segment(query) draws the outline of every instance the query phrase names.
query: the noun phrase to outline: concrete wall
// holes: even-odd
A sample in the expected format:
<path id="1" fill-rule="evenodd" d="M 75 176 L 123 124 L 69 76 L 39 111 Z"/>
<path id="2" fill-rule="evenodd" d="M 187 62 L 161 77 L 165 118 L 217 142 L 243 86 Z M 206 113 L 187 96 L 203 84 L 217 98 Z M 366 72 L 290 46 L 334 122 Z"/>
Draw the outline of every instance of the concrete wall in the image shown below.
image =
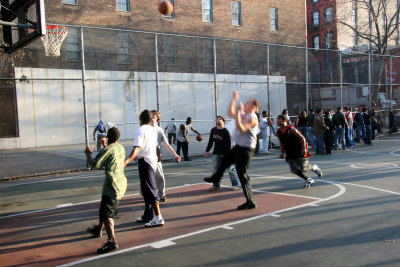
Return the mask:
<path id="1" fill-rule="evenodd" d="M 17 94 L 19 129 L 20 137 L 0 139 L 0 149 L 11 149 L 85 143 L 85 136 L 81 74 L 80 70 L 56 69 L 28 68 L 16 68 L 16 77 L 26 76 L 29 81 L 17 82 Z M 110 121 L 116 123 L 121 132 L 121 140 L 132 139 L 135 131 L 138 127 L 138 116 L 143 109 L 157 109 L 155 72 L 86 71 L 87 117 L 89 126 L 89 138 L 93 138 L 94 125 L 101 119 L 105 122 Z M 189 116 L 193 118 L 193 125 L 200 133 L 207 133 L 214 124 L 215 111 L 213 74 L 159 73 L 159 102 L 162 119 L 161 127 L 165 127 L 166 121 L 174 117 L 177 123 L 182 122 Z M 267 110 L 268 97 L 267 92 L 267 76 L 245 75 L 217 75 L 218 86 L 217 93 L 219 113 L 226 117 L 226 111 L 233 91 L 238 90 L 243 103 L 250 97 L 256 97 L 260 102 L 260 110 Z M 277 76 L 271 78 L 271 108 L 273 116 L 280 114 L 281 110 L 286 107 L 286 92 L 285 77 Z"/>

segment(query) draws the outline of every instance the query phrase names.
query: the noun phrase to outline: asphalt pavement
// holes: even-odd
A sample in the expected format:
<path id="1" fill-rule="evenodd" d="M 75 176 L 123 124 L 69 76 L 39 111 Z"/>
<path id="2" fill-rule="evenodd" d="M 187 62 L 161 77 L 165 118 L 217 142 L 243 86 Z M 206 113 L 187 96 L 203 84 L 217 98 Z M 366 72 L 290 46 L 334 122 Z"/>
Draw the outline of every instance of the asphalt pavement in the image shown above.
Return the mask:
<path id="1" fill-rule="evenodd" d="M 86 160 L 84 152 L 85 144 L 77 144 L 73 145 L 57 146 L 35 148 L 30 148 L 14 150 L 0 150 L 0 181 L 4 181 L 48 175 L 59 175 L 87 171 Z M 196 141 L 194 134 L 189 137 L 189 156 L 196 158 L 203 157 L 205 152 L 208 140 L 208 135 L 203 135 L 203 140 L 200 142 Z M 132 148 L 133 140 L 124 140 L 119 142 L 124 146 L 127 155 L 131 152 Z M 162 153 L 163 161 L 169 161 L 173 160 L 173 156 L 162 146 Z M 91 141 L 90 145 L 94 147 L 93 157 L 96 155 L 96 143 Z M 272 142 L 278 144 L 276 137 L 272 137 Z M 172 146 L 176 151 L 176 145 L 172 144 Z M 133 160 L 131 166 L 136 164 Z M 181 151 L 181 158 L 183 156 Z"/>
<path id="2" fill-rule="evenodd" d="M 106 266 L 270 266 L 355 266 L 399 266 L 400 260 L 399 204 L 400 196 L 399 171 L 400 135 L 378 137 L 370 147 L 359 142 L 356 149 L 332 151 L 332 155 L 313 155 L 310 163 L 319 165 L 324 174 L 321 179 L 312 172 L 306 172 L 317 182 L 310 189 L 303 189 L 304 180 L 291 173 L 286 162 L 279 158 L 279 149 L 272 150 L 270 154 L 258 154 L 253 158 L 249 171 L 257 208 L 252 210 L 240 211 L 235 208 L 245 200 L 242 190 L 233 191 L 229 190 L 231 184 L 227 173 L 221 182 L 222 190 L 215 192 L 206 190 L 210 185 L 203 182 L 203 177 L 209 176 L 212 166 L 211 159 L 201 158 L 203 142 L 197 143 L 191 142 L 192 161 L 178 164 L 167 160 L 163 165 L 166 181 L 167 201 L 160 204 L 165 223 L 163 227 L 148 229 L 134 220 L 143 213 L 143 201 L 139 194 L 139 180 L 136 165 L 128 166 L 125 173 L 128 179 L 128 189 L 120 205 L 120 218 L 116 224 L 116 235 L 121 248 L 103 256 L 95 252 L 106 240 L 105 234 L 100 238 L 91 238 L 84 229 L 98 221 L 98 208 L 105 171 L 82 172 L 78 174 L 54 175 L 32 179 L 22 179 L 0 184 L 0 236 L 2 243 L 0 250 L 0 261 L 2 266 Z M 84 157 L 81 147 L 76 150 L 78 159 Z M 194 157 L 195 145 L 199 145 L 199 157 Z"/>

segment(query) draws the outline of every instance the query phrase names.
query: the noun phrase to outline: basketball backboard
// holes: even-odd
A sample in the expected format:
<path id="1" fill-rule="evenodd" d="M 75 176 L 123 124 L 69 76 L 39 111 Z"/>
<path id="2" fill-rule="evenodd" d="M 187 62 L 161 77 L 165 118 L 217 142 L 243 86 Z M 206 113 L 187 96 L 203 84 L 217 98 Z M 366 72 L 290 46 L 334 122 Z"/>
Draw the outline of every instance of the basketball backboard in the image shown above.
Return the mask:
<path id="1" fill-rule="evenodd" d="M 1 0 L 1 16 L 0 25 L 2 25 L 3 37 L 3 43 L 2 47 L 6 53 L 11 53 L 16 50 L 22 48 L 34 40 L 46 34 L 45 10 L 44 7 L 44 0 Z"/>

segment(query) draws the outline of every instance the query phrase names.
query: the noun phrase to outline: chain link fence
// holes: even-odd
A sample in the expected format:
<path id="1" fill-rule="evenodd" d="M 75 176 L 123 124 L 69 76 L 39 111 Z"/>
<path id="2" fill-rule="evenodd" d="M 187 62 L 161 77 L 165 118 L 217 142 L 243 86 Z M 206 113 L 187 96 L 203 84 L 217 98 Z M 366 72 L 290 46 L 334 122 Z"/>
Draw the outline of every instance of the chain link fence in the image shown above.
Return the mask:
<path id="1" fill-rule="evenodd" d="M 296 117 L 300 110 L 320 107 L 327 110 L 339 106 L 357 108 L 361 106 L 378 110 L 385 127 L 389 127 L 389 110 L 395 118 L 399 116 L 399 102 L 400 94 L 399 67 L 400 57 L 395 54 L 389 56 L 309 48 L 248 41 L 117 29 L 63 25 L 69 27 L 69 34 L 62 44 L 60 57 L 45 57 L 42 41 L 38 39 L 22 50 L 27 54 L 23 60 L 14 63 L 13 75 L 1 77 L 1 108 L 11 113 L 0 121 L 0 137 L 14 137 L 21 136 L 21 115 L 28 104 L 24 102 L 29 94 L 35 94 L 29 86 L 33 82 L 49 91 L 62 88 L 59 95 L 61 103 L 73 101 L 63 112 L 65 117 L 74 116 L 79 118 L 72 123 L 81 124 L 84 111 L 75 104 L 82 105 L 82 97 L 68 98 L 70 87 L 80 88 L 88 84 L 92 87 L 101 87 L 100 92 L 89 92 L 89 106 L 88 123 L 92 127 L 105 113 L 99 108 L 90 109 L 91 101 L 105 101 L 100 94 L 106 94 L 108 88 L 121 87 L 123 92 L 119 104 L 110 102 L 102 103 L 112 105 L 112 109 L 122 113 L 127 113 L 126 105 L 133 102 L 139 103 L 130 110 L 138 115 L 139 111 L 151 106 L 162 111 L 162 127 L 172 117 L 181 113 L 181 120 L 190 115 L 202 125 L 201 130 L 206 133 L 214 124 L 214 118 L 216 114 L 224 113 L 226 107 L 220 100 L 227 97 L 231 91 L 238 89 L 251 94 L 262 102 L 262 109 L 268 110 L 275 118 L 279 113 L 274 105 L 276 95 L 269 93 L 272 87 L 279 86 L 280 90 L 285 90 L 285 106 L 291 115 Z M 132 94 L 129 82 L 143 82 L 146 87 L 151 82 L 156 88 L 150 95 Z M 129 119 L 123 121 L 127 134 L 132 134 L 138 123 L 137 119 Z M 180 100 L 180 94 L 184 95 L 191 90 L 194 101 Z M 207 88 L 207 98 L 197 91 L 196 88 Z M 210 111 L 207 118 L 196 115 L 204 110 Z M 47 108 L 50 115 L 52 110 L 36 102 L 37 108 Z M 199 108 L 190 107 L 194 102 Z M 284 77 L 284 79 L 273 79 L 273 77 Z M 173 96 L 169 88 L 174 88 Z M 34 72 L 38 68 L 42 72 Z"/>

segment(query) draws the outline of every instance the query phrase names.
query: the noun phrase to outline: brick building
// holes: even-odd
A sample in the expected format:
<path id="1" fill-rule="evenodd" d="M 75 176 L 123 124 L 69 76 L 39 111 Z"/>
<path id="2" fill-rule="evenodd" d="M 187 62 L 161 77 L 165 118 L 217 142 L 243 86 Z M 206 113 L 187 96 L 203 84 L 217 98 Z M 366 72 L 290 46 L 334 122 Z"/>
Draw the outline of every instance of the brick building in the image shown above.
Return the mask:
<path id="1" fill-rule="evenodd" d="M 44 56 L 42 40 L 37 40 L 25 48 L 32 55 L 17 67 L 76 70 L 81 70 L 81 47 L 80 30 L 84 31 L 85 67 L 88 70 L 142 72 L 153 73 L 157 71 L 168 73 L 204 73 L 212 74 L 214 70 L 213 43 L 216 48 L 216 65 L 217 74 L 266 76 L 269 64 L 269 75 L 284 76 L 290 82 L 286 86 L 287 95 L 294 95 L 293 100 L 288 99 L 288 106 L 304 102 L 305 62 L 304 49 L 293 48 L 293 46 L 305 47 L 306 40 L 305 2 L 300 0 L 268 1 L 179 0 L 170 1 L 174 6 L 174 12 L 169 16 L 162 16 L 157 9 L 158 1 L 120 0 L 45 0 L 46 24 L 65 25 L 70 29 L 68 35 L 61 47 L 61 56 L 56 58 Z M 14 118 L 10 118 L 10 122 L 0 124 L 0 137 L 18 136 L 18 115 L 16 111 Z M 10 95 L 8 103 L 16 103 L 16 95 Z M 8 110 L 17 110 L 16 106 L 9 106 Z"/>
<path id="2" fill-rule="evenodd" d="M 338 35 L 336 17 L 336 0 L 307 0 L 307 39 L 308 47 L 312 48 L 311 53 L 312 57 L 311 68 L 311 81 L 317 83 L 322 83 L 336 80 L 338 73 L 337 62 L 338 64 L 338 55 L 324 49 L 328 49 L 336 50 L 338 48 L 337 43 L 337 37 Z"/>

